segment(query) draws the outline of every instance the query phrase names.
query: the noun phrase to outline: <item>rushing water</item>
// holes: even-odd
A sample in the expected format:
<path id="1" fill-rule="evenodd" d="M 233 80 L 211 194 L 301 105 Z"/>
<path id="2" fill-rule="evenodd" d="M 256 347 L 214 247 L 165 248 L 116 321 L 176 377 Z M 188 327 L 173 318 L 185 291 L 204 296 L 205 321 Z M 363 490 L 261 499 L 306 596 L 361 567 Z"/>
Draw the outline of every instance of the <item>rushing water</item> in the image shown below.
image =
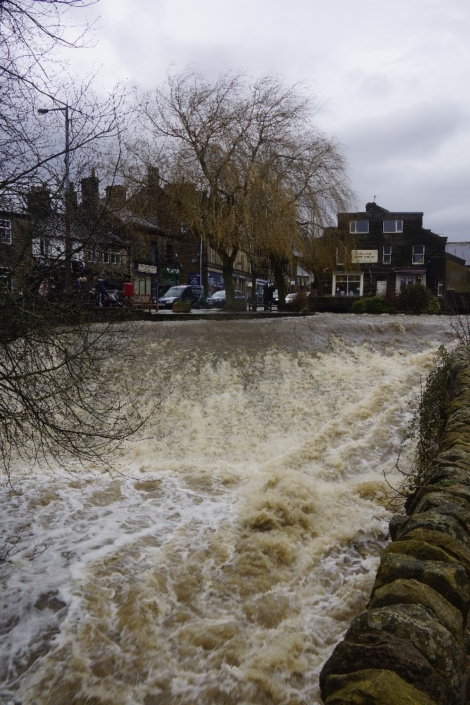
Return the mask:
<path id="1" fill-rule="evenodd" d="M 258 321 L 151 323 L 137 327 L 131 362 L 116 361 L 117 380 L 125 377 L 139 386 L 143 410 L 158 401 L 150 423 L 138 441 L 129 443 L 118 458 L 112 475 L 100 467 L 78 470 L 74 466 L 22 477 L 15 489 L 3 485 L 0 497 L 2 536 L 17 542 L 3 568 L 0 625 L 0 702 L 45 705 L 272 705 L 315 705 L 319 703 L 318 672 L 353 617 L 365 607 L 387 532 L 389 501 L 385 478 L 398 483 L 395 465 L 401 438 L 410 418 L 412 401 L 439 345 L 452 340 L 446 317 L 377 317 L 323 314 L 311 318 Z"/>

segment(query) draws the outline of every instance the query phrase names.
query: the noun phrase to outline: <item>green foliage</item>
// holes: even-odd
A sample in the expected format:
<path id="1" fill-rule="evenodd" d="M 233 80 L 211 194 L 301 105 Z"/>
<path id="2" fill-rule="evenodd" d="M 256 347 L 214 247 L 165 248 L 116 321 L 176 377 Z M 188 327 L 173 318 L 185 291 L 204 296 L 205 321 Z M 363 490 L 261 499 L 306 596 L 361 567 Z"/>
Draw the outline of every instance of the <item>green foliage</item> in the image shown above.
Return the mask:
<path id="1" fill-rule="evenodd" d="M 172 306 L 172 311 L 176 313 L 189 313 L 191 310 L 191 302 L 186 300 L 178 299 L 180 300 L 175 301 L 173 305 Z"/>
<path id="2" fill-rule="evenodd" d="M 395 309 L 387 304 L 383 297 L 379 296 L 375 296 L 371 297 L 363 298 L 354 301 L 350 311 L 357 314 L 364 313 L 373 313 L 377 314 L 388 313 L 394 313 Z"/>
<path id="3" fill-rule="evenodd" d="M 449 385 L 451 361 L 449 352 L 442 345 L 438 350 L 436 364 L 430 373 L 421 392 L 419 403 L 403 443 L 409 440 L 417 439 L 413 466 L 410 472 L 406 474 L 406 478 L 403 484 L 403 489 L 406 495 L 411 495 L 421 486 L 436 456 L 446 423 L 449 400 Z"/>
<path id="4" fill-rule="evenodd" d="M 434 296 L 430 296 L 426 310 L 427 315 L 428 314 L 432 314 L 434 315 L 442 313 L 440 299 Z"/>
<path id="5" fill-rule="evenodd" d="M 405 313 L 419 315 L 427 312 L 428 306 L 432 297 L 430 290 L 421 284 L 418 283 L 404 287 L 400 293 L 398 299 L 399 310 Z"/>

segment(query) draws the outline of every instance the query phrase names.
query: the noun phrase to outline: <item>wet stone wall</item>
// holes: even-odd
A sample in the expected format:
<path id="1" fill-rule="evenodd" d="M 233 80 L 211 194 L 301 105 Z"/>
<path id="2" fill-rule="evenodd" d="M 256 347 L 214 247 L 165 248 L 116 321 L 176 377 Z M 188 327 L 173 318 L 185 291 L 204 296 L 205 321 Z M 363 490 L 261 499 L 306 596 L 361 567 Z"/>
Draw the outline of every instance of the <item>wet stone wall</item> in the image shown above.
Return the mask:
<path id="1" fill-rule="evenodd" d="M 469 702 L 469 660 L 467 654 L 467 622 L 470 603 L 470 349 L 461 347 L 453 354 L 450 387 L 451 398 L 444 435 L 434 464 L 424 483 L 407 505 L 406 514 L 393 517 L 390 523 L 391 542 L 383 554 L 367 610 L 356 619 L 323 668 L 320 678 L 321 695 L 325 705 L 461 705 Z"/>

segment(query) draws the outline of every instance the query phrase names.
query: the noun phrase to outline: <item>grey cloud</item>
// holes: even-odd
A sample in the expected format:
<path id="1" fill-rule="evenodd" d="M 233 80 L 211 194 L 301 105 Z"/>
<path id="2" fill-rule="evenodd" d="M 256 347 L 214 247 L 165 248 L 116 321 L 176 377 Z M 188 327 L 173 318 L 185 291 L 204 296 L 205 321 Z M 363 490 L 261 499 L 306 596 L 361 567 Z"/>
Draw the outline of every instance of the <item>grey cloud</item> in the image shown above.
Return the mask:
<path id="1" fill-rule="evenodd" d="M 379 159 L 383 164 L 394 160 L 407 161 L 433 154 L 442 146 L 444 142 L 454 136 L 459 130 L 468 129 L 470 125 L 469 113 L 462 105 L 446 102 L 444 106 L 431 103 L 424 103 L 379 117 L 358 121 L 347 128 L 340 137 L 343 142 L 347 144 L 353 157 L 375 162 Z"/>

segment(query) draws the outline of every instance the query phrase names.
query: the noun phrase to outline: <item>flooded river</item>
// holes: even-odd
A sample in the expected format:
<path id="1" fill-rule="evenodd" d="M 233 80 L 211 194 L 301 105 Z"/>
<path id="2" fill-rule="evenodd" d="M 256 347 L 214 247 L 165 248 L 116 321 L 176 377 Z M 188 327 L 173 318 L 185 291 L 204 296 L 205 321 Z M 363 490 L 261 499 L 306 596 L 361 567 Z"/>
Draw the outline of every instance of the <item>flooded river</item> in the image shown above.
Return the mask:
<path id="1" fill-rule="evenodd" d="M 0 625 L 0 703 L 49 705 L 318 705 L 318 672 L 354 616 L 365 607 L 386 538 L 389 509 L 388 482 L 400 482 L 395 466 L 400 442 L 411 416 L 415 396 L 440 344 L 452 341 L 446 317 L 362 316 L 321 314 L 308 318 L 255 321 L 196 321 L 137 324 L 130 359 L 114 361 L 118 379 L 127 380 L 139 390 L 141 409 L 153 409 L 149 425 L 113 459 L 114 472 L 98 466 L 84 470 L 72 465 L 18 477 L 14 489 L 3 483 L 0 498 L 3 541 L 17 542 L 0 570 L 2 582 Z"/>

